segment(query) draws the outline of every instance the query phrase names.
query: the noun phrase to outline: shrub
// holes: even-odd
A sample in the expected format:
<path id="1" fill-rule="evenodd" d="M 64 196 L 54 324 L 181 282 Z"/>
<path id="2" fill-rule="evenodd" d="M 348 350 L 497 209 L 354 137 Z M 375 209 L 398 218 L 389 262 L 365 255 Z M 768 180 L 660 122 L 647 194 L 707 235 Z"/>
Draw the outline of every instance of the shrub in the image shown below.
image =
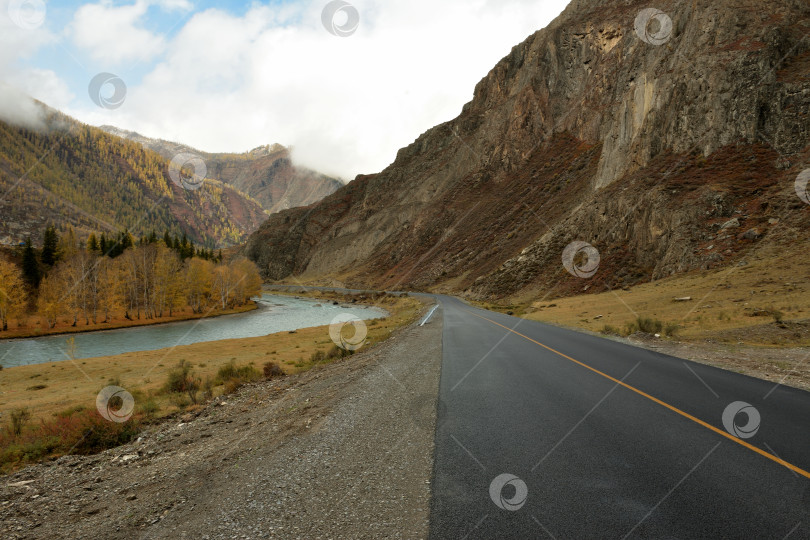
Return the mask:
<path id="1" fill-rule="evenodd" d="M 660 333 L 663 329 L 663 325 L 662 321 L 655 319 L 643 317 L 638 317 L 636 321 L 636 325 L 640 331 L 645 333 L 652 334 Z"/>
<path id="2" fill-rule="evenodd" d="M 176 368 L 170 371 L 164 388 L 167 393 L 183 393 L 187 391 L 187 387 L 192 376 L 191 371 L 191 365 L 184 360 L 181 360 L 178 364 Z"/>
<path id="3" fill-rule="evenodd" d="M 150 396 L 142 401 L 138 401 L 140 410 L 147 418 L 152 419 L 155 417 L 160 408 L 154 397 Z"/>
<path id="4" fill-rule="evenodd" d="M 203 383 L 203 396 L 205 400 L 209 400 L 213 398 L 213 388 L 214 386 L 213 381 L 210 377 L 206 377 Z"/>
<path id="5" fill-rule="evenodd" d="M 326 357 L 328 360 L 339 359 L 352 355 L 355 352 L 338 347 L 337 345 L 333 345 L 331 349 L 326 353 Z"/>
<path id="6" fill-rule="evenodd" d="M 600 331 L 601 334 L 608 335 L 621 335 L 621 330 L 618 328 L 607 324 L 603 326 L 603 327 Z"/>
<path id="7" fill-rule="evenodd" d="M 664 332 L 666 336 L 673 337 L 677 336 L 680 330 L 680 326 L 675 323 L 667 323 L 664 328 Z"/>
<path id="8" fill-rule="evenodd" d="M 312 354 L 310 358 L 310 362 L 314 364 L 319 363 L 325 362 L 327 360 L 327 356 L 325 352 L 320 350 L 318 350 Z"/>
<path id="9" fill-rule="evenodd" d="M 192 375 L 187 381 L 185 390 L 192 404 L 197 404 L 198 400 L 198 393 L 201 387 L 201 379 Z"/>
<path id="10" fill-rule="evenodd" d="M 92 454 L 127 443 L 135 439 L 140 431 L 140 424 L 135 418 L 123 423 L 110 422 L 104 419 L 95 411 L 86 411 L 76 416 L 78 429 L 71 434 L 74 438 L 81 433 L 81 437 L 72 444 L 73 452 L 79 454 Z M 63 438 L 63 444 L 71 440 L 69 436 L 66 442 Z"/>
<path id="11" fill-rule="evenodd" d="M 169 397 L 170 402 L 180 409 L 184 409 L 190 405 L 189 397 L 184 393 L 172 393 Z"/>
<path id="12" fill-rule="evenodd" d="M 20 436 L 31 415 L 28 409 L 24 408 L 18 408 L 11 411 L 10 416 L 11 426 L 11 431 L 14 436 Z"/>
<path id="13" fill-rule="evenodd" d="M 241 379 L 247 382 L 251 382 L 260 379 L 261 375 L 257 369 L 251 365 L 238 366 L 232 361 L 227 364 L 219 368 L 216 379 L 218 382 L 223 383 L 230 379 Z"/>
<path id="14" fill-rule="evenodd" d="M 245 383 L 257 381 L 263 376 L 253 365 L 238 366 L 232 361 L 227 364 L 219 368 L 215 381 L 218 384 L 223 384 L 225 388 L 225 393 L 229 394 L 234 392 Z"/>
<path id="15" fill-rule="evenodd" d="M 52 455 L 73 454 L 88 454 L 95 453 L 132 441 L 140 432 L 140 422 L 134 417 L 124 423 L 111 422 L 104 419 L 95 409 L 74 408 L 59 413 L 51 421 L 44 421 L 20 434 L 0 434 L 0 470 L 6 471 L 23 464 L 37 461 Z"/>
<path id="16" fill-rule="evenodd" d="M 277 377 L 283 376 L 286 374 L 284 372 L 278 364 L 274 362 L 269 362 L 264 364 L 263 369 L 264 374 L 265 378 L 270 379 Z M 325 354 L 321 353 L 324 357 L 325 357 Z"/>
<path id="17" fill-rule="evenodd" d="M 243 381 L 239 379 L 235 378 L 234 379 L 230 379 L 225 383 L 224 388 L 224 394 L 231 394 L 235 392 L 243 385 Z"/>

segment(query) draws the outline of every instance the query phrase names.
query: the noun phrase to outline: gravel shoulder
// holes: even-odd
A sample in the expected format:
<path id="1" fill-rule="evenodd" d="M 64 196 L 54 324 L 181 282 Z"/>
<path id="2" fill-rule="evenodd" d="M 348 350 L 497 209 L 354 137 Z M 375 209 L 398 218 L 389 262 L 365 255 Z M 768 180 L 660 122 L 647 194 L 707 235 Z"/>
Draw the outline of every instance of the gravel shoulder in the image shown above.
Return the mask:
<path id="1" fill-rule="evenodd" d="M 742 344 L 737 345 L 707 340 L 686 342 L 657 339 L 652 336 L 639 334 L 626 338 L 616 338 L 617 340 L 664 354 L 701 363 L 751 376 L 778 384 L 810 391 L 810 347 L 784 347 L 780 348 L 760 347 Z"/>
<path id="2" fill-rule="evenodd" d="M 336 363 L 295 376 L 248 386 L 231 396 L 214 402 L 199 412 L 150 428 L 136 442 L 93 456 L 67 456 L 53 462 L 33 466 L 0 479 L 0 537 L 12 539 L 55 538 L 173 538 L 229 539 L 236 538 L 422 538 L 427 537 L 437 396 L 442 355 L 442 317 L 440 308 L 425 326 L 409 325 L 380 345 Z"/>

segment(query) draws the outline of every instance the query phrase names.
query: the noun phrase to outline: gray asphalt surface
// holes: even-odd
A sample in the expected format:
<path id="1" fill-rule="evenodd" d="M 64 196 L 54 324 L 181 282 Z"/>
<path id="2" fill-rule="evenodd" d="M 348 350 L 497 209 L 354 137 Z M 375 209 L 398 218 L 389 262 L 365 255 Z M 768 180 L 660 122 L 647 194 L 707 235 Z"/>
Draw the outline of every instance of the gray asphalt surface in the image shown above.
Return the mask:
<path id="1" fill-rule="evenodd" d="M 465 538 L 755 538 L 810 538 L 810 480 L 802 473 L 810 470 L 810 393 L 683 360 L 596 337 L 470 307 L 457 299 L 439 296 L 444 311 L 443 360 L 438 409 L 430 537 L 436 539 Z M 699 423 L 697 419 L 727 434 L 722 418 L 725 408 L 735 401 L 747 402 L 760 413 L 759 430 L 745 442 L 802 470 L 797 472 Z M 490 495 L 491 482 L 504 472 L 520 479 L 505 485 L 494 500 L 514 503 L 513 510 L 500 508 Z M 678 412 L 581 365 L 576 360 L 684 412 Z M 478 316 L 512 329 L 571 358 L 564 357 Z M 748 423 L 743 412 L 735 417 L 738 427 Z M 520 480 L 525 484 L 527 494 L 522 502 Z"/>

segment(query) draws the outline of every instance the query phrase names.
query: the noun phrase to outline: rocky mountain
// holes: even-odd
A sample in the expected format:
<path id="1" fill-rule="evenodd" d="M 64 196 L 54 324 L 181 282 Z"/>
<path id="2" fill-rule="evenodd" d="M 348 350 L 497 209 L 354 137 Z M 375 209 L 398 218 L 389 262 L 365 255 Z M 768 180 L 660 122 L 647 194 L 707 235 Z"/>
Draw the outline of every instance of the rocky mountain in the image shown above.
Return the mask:
<path id="1" fill-rule="evenodd" d="M 274 213 L 286 209 L 302 206 L 306 206 L 319 201 L 343 186 L 342 182 L 309 169 L 293 165 L 289 149 L 277 144 L 259 147 L 243 154 L 213 153 L 205 153 L 182 144 L 145 137 L 137 133 L 109 126 L 101 126 L 106 132 L 134 141 L 170 160 L 180 153 L 189 153 L 201 156 L 207 167 L 209 176 L 232 186 L 259 202 L 268 213 Z"/>
<path id="2" fill-rule="evenodd" d="M 763 243 L 789 242 L 806 233 L 810 208 L 797 194 L 796 180 L 810 165 L 810 5 L 804 0 L 661 0 L 653 10 L 646 0 L 574 0 L 556 20 L 512 49 L 475 88 L 474 97 L 454 120 L 432 128 L 398 153 L 393 164 L 378 174 L 359 177 L 313 207 L 285 211 L 271 217 L 249 240 L 244 249 L 270 279 L 333 277 L 352 285 L 448 290 L 488 298 L 537 293 L 564 294 L 625 286 L 678 273 L 733 264 Z M 586 259 L 572 262 L 593 276 L 586 281 L 566 272 L 562 258 L 568 246 L 592 245 Z"/>
<path id="3" fill-rule="evenodd" d="M 175 235 L 185 234 L 196 243 L 212 247 L 230 246 L 240 242 L 267 217 L 260 205 L 231 186 L 209 179 L 191 189 L 184 188 L 183 179 L 191 170 L 170 171 L 169 162 L 157 153 L 74 120 L 42 105 L 42 119 L 37 129 L 21 127 L 0 121 L 0 243 L 15 244 L 29 236 L 37 243 L 48 222 L 63 227 L 72 226 L 81 238 L 92 232 L 114 233 L 126 229 L 138 236 L 168 230 Z"/>

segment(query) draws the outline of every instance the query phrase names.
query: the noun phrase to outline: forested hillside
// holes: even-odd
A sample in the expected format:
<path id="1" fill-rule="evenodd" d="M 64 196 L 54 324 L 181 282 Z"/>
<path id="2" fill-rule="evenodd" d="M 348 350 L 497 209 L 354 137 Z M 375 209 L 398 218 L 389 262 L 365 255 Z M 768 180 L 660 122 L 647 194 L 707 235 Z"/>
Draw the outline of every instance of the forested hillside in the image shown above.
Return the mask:
<path id="1" fill-rule="evenodd" d="M 239 242 L 262 222 L 265 215 L 259 204 L 235 189 L 208 177 L 200 189 L 188 190 L 173 182 L 169 174 L 169 161 L 136 143 L 112 136 L 99 129 L 79 123 L 57 112 L 47 111 L 47 130 L 37 131 L 0 122 L 0 242 L 16 243 L 42 229 L 45 223 L 55 222 L 59 227 L 72 226 L 82 235 L 91 231 L 118 231 L 126 229 L 138 236 L 157 230 L 186 235 L 197 243 L 210 247 L 231 245 Z"/>
<path id="2" fill-rule="evenodd" d="M 340 181 L 317 172 L 294 164 L 289 149 L 279 144 L 262 146 L 245 153 L 206 153 L 178 143 L 145 137 L 137 133 L 109 126 L 100 126 L 106 132 L 138 143 L 146 148 L 157 152 L 167 159 L 171 159 L 179 153 L 191 153 L 201 156 L 206 164 L 209 175 L 233 187 L 255 199 L 269 213 L 274 213 L 290 208 L 310 205 L 333 193 L 344 184 Z"/>

